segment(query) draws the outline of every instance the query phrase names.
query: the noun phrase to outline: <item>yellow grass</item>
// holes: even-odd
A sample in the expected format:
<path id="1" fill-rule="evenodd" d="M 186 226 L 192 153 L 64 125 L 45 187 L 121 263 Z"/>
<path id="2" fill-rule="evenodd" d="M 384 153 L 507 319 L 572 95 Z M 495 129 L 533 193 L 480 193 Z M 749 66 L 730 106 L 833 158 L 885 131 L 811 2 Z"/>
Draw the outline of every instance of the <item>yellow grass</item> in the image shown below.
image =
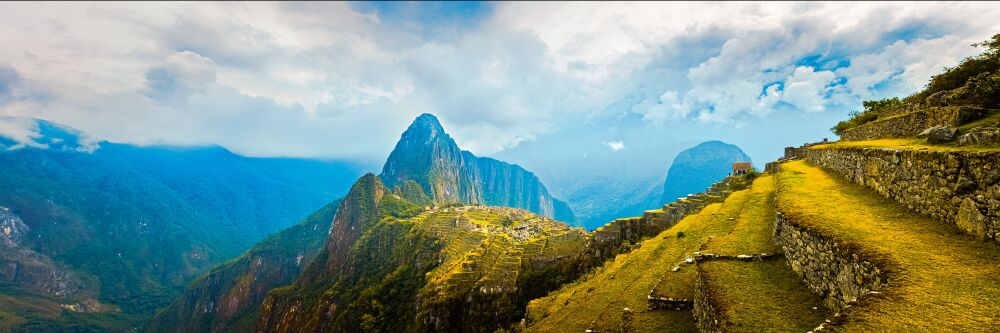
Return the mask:
<path id="1" fill-rule="evenodd" d="M 914 213 L 868 189 L 802 161 L 783 163 L 778 178 L 778 194 L 776 201 L 778 209 L 802 224 L 870 255 L 885 259 L 879 261 L 893 272 L 881 295 L 872 295 L 847 311 L 846 321 L 838 330 L 854 332 L 1000 332 L 1000 246 L 973 240 L 961 233 L 955 226 Z"/>
<path id="2" fill-rule="evenodd" d="M 809 149 L 831 149 L 855 147 L 864 148 L 886 148 L 897 149 L 920 150 L 953 151 L 984 152 L 1000 152 L 1000 147 L 982 146 L 965 146 L 959 147 L 952 144 L 946 144 L 936 145 L 928 144 L 925 139 L 907 138 L 901 138 L 897 139 L 884 139 L 860 141 L 840 141 L 832 143 L 810 146 Z"/>
<path id="3" fill-rule="evenodd" d="M 811 330 L 823 322 L 828 314 L 817 296 L 811 293 L 796 274 L 788 266 L 783 258 L 778 257 L 761 262 L 748 262 L 732 260 L 711 260 L 698 263 L 698 273 L 720 313 L 721 327 L 728 332 L 803 332 Z M 767 175 L 755 180 L 750 191 L 750 196 L 736 220 L 736 224 L 728 235 L 711 239 L 703 247 L 703 252 L 726 255 L 773 253 L 780 252 L 780 248 L 774 245 L 772 239 L 775 216 L 774 202 L 775 194 L 775 181 L 773 176 Z"/>
<path id="4" fill-rule="evenodd" d="M 673 227 L 643 242 L 642 246 L 632 252 L 620 255 L 600 268 L 584 281 L 568 285 L 544 297 L 532 301 L 528 307 L 529 332 L 581 332 L 592 327 L 603 331 L 618 330 L 623 308 L 629 308 L 633 313 L 633 329 L 638 332 L 690 332 L 697 331 L 690 311 L 663 310 L 649 311 L 647 295 L 665 275 L 672 293 L 693 295 L 693 279 L 678 278 L 672 279 L 671 269 L 699 248 L 711 236 L 720 236 L 728 233 L 750 195 L 750 189 L 733 193 L 724 203 L 707 205 L 700 213 L 686 217 Z M 686 236 L 679 238 L 675 235 L 682 230 Z M 693 270 L 693 266 L 686 266 L 682 269 Z M 682 277 L 688 274 L 681 274 L 676 277 Z"/>
<path id="5" fill-rule="evenodd" d="M 778 252 L 779 248 L 773 244 L 772 238 L 775 215 L 774 204 L 775 187 L 773 176 L 759 176 L 754 182 L 750 190 L 750 196 L 743 208 L 735 219 L 735 224 L 730 234 L 709 240 L 703 248 L 704 252 L 724 255 L 757 254 Z"/>

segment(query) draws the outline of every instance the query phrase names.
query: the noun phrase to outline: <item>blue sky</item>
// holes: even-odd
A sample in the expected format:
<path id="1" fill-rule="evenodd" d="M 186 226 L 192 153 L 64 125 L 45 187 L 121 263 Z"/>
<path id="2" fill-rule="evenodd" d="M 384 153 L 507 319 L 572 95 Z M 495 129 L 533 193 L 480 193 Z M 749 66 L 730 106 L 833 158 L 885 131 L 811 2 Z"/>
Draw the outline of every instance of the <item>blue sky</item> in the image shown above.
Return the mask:
<path id="1" fill-rule="evenodd" d="M 579 178 L 597 178 L 620 167 L 644 182 L 662 175 L 675 152 L 702 141 L 718 139 L 739 144 L 760 164 L 778 157 L 782 147 L 833 136 L 828 129 L 864 100 L 909 94 L 921 88 L 930 76 L 978 51 L 970 45 L 1000 31 L 1000 6 L 988 3 L 608 3 L 351 2 L 338 3 L 0 3 L 0 111 L 0 115 L 43 118 L 74 127 L 101 139 L 138 144 L 220 145 L 245 155 L 338 158 L 379 166 L 411 119 L 422 113 L 435 113 L 464 149 L 526 165 L 559 191 L 570 191 Z"/>

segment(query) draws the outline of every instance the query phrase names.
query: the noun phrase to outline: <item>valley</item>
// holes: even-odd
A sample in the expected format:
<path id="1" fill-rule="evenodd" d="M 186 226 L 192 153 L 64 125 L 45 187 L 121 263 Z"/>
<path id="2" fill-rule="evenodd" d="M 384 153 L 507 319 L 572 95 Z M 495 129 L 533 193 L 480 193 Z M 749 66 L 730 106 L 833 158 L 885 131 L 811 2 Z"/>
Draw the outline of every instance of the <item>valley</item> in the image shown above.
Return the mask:
<path id="1" fill-rule="evenodd" d="M 68 332 L 227 333 L 421 333 L 425 332 L 514 333 L 1000 332 L 1000 61 L 999 6 L 969 2 L 929 3 L 679 3 L 355 2 L 319 3 L 0 3 L 0 100 L 0 333 Z"/>

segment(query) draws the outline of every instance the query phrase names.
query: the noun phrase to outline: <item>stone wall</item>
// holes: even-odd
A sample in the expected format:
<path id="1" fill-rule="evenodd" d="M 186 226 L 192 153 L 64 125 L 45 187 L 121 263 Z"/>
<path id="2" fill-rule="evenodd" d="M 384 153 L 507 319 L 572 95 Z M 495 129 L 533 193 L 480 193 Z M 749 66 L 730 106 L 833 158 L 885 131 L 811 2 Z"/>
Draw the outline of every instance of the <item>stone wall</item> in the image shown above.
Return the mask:
<path id="1" fill-rule="evenodd" d="M 980 118 L 986 114 L 986 110 L 978 107 L 958 106 L 947 106 L 922 109 L 906 113 L 893 113 L 889 116 L 884 115 L 878 119 L 843 131 L 840 136 L 842 140 L 851 141 L 872 140 L 876 139 L 914 137 L 925 129 L 935 126 L 946 126 L 955 127 Z M 898 110 L 913 110 L 913 108 L 899 108 Z"/>
<path id="2" fill-rule="evenodd" d="M 856 127 L 845 130 L 840 134 L 841 139 L 847 141 L 856 141 L 889 138 L 914 137 L 929 126 L 927 126 L 927 112 L 919 111 L 876 120 Z"/>
<path id="3" fill-rule="evenodd" d="M 694 298 L 694 302 L 693 315 L 696 321 L 697 326 L 700 332 L 721 332 L 720 321 L 721 315 L 720 308 L 714 301 L 715 298 L 710 294 L 711 290 L 706 287 L 700 271 L 697 277 Z"/>
<path id="4" fill-rule="evenodd" d="M 873 189 L 882 195 L 898 202 L 912 210 L 929 216 L 943 222 L 955 224 L 968 233 L 982 239 L 990 239 L 1000 243 L 1000 152 L 963 151 L 951 150 L 926 150 L 879 148 L 846 147 L 842 148 L 801 149 L 798 156 L 830 170 L 836 171 L 852 181 Z"/>
<path id="5" fill-rule="evenodd" d="M 793 271 L 802 277 L 807 287 L 822 298 L 826 307 L 837 312 L 842 311 L 859 298 L 886 285 L 888 274 L 866 258 L 864 253 L 843 245 L 826 236 L 796 223 L 779 212 L 775 221 L 774 242 L 782 247 L 786 258 Z"/>
<path id="6" fill-rule="evenodd" d="M 654 236 L 671 227 L 688 215 L 699 212 L 703 207 L 711 203 L 722 202 L 730 193 L 739 188 L 745 188 L 753 180 L 746 176 L 726 177 L 723 181 L 715 183 L 704 192 L 688 196 L 666 205 L 662 209 L 646 211 L 643 216 L 617 219 L 594 231 L 586 243 L 586 254 L 590 259 L 582 261 L 584 272 L 601 264 L 606 260 L 618 254 L 630 251 L 632 247 L 647 238 Z"/>
<path id="7" fill-rule="evenodd" d="M 890 118 L 895 116 L 918 111 L 926 108 L 925 103 L 919 102 L 908 102 L 899 107 L 882 112 L 878 117 L 878 119 Z"/>

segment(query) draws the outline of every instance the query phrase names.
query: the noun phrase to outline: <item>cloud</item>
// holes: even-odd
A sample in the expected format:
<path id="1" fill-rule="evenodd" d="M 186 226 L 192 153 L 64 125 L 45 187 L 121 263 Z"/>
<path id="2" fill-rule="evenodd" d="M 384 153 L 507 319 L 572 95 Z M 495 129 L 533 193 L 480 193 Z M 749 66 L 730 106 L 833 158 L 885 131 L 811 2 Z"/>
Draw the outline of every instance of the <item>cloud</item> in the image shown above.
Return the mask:
<path id="1" fill-rule="evenodd" d="M 780 92 L 781 100 L 786 102 L 800 110 L 807 112 L 819 112 L 824 111 L 827 102 L 825 98 L 828 92 L 833 89 L 828 86 L 836 80 L 835 74 L 830 71 L 821 71 L 817 72 L 811 67 L 796 67 L 793 73 L 784 82 L 784 89 Z M 777 92 L 772 90 L 767 92 L 767 94 L 776 94 Z"/>
<path id="2" fill-rule="evenodd" d="M 250 155 L 330 157 L 381 160 L 412 118 L 426 112 L 437 114 L 462 147 L 482 155 L 495 154 L 596 119 L 620 122 L 624 133 L 642 126 L 665 127 L 686 124 L 735 128 L 788 113 L 802 115 L 845 112 L 865 99 L 910 94 L 941 69 L 977 51 L 969 45 L 1000 29 L 1000 7 L 975 3 L 793 3 L 594 3 L 564 4 L 511 2 L 485 5 L 297 3 L 173 3 L 156 6 L 128 3 L 0 4 L 0 36 L 7 46 L 0 53 L 0 87 L 0 114 L 47 118 L 112 141 L 142 144 L 217 144 Z M 600 143 L 599 133 L 574 134 Z M 658 131 L 654 139 L 668 139 L 670 131 Z"/>
<path id="3" fill-rule="evenodd" d="M 606 145 L 614 151 L 618 151 L 626 148 L 625 145 L 623 141 L 610 141 L 605 143 Z"/>
<path id="4" fill-rule="evenodd" d="M 24 80 L 12 66 L 5 64 L 0 64 L 0 106 L 11 102 L 23 98 L 24 88 Z"/>
<path id="5" fill-rule="evenodd" d="M 0 137 L 6 138 L 13 141 L 13 144 L 5 146 L 6 150 L 18 150 L 26 147 L 41 148 L 47 148 L 47 145 L 34 141 L 40 136 L 37 122 L 29 118 L 7 117 L 0 117 Z"/>
<path id="6" fill-rule="evenodd" d="M 186 100 L 192 93 L 204 93 L 208 85 L 216 81 L 216 69 L 213 61 L 198 54 L 190 51 L 184 51 L 168 56 L 163 64 L 155 66 L 145 72 L 145 84 L 148 89 L 148 96 L 162 100 L 176 98 Z"/>

